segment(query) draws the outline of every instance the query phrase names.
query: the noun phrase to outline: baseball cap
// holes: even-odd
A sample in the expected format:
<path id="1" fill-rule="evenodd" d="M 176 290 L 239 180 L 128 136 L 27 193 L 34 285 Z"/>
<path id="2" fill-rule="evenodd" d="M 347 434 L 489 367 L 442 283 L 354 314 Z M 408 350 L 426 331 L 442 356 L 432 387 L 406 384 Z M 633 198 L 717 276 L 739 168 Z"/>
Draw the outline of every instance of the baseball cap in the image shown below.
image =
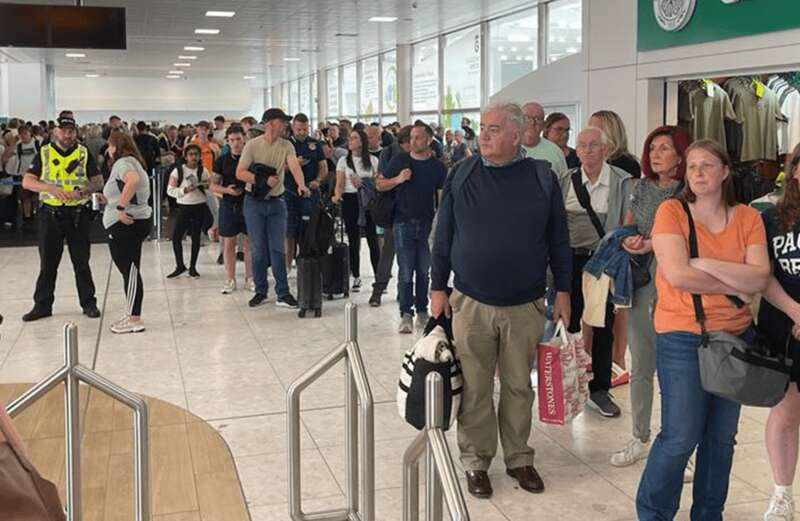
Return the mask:
<path id="1" fill-rule="evenodd" d="M 61 115 L 57 121 L 57 127 L 62 128 L 69 127 L 76 128 L 76 122 L 74 118 L 70 115 Z"/>
<path id="2" fill-rule="evenodd" d="M 270 108 L 263 113 L 261 121 L 263 124 L 274 119 L 282 119 L 285 121 L 291 121 L 292 118 L 284 113 L 281 109 L 277 108 Z"/>

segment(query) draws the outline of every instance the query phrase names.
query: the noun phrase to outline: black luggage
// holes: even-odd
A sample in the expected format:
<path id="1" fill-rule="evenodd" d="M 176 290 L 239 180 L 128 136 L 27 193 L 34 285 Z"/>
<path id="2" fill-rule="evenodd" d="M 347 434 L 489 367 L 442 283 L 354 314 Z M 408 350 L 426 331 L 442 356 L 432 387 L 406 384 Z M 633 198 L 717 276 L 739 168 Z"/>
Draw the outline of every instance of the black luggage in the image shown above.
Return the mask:
<path id="1" fill-rule="evenodd" d="M 298 316 L 303 319 L 308 311 L 313 311 L 316 318 L 321 317 L 322 303 L 322 277 L 320 264 L 320 260 L 315 258 L 299 258 L 296 260 L 297 266 L 297 284 L 299 309 Z"/>
<path id="2" fill-rule="evenodd" d="M 341 217 L 337 217 L 339 232 L 339 241 L 334 240 L 332 247 L 321 259 L 322 269 L 323 293 L 327 295 L 328 300 L 333 300 L 334 296 L 342 294 L 345 298 L 349 297 L 349 276 L 350 272 L 349 259 L 349 249 L 348 245 L 344 243 L 344 225 Z"/>
<path id="3" fill-rule="evenodd" d="M 10 194 L 5 195 L 5 194 L 0 195 L 0 224 L 5 223 L 16 226 L 18 217 L 19 199 L 19 188 L 15 186 Z M 10 178 L 6 177 L 2 182 L 8 183 Z"/>

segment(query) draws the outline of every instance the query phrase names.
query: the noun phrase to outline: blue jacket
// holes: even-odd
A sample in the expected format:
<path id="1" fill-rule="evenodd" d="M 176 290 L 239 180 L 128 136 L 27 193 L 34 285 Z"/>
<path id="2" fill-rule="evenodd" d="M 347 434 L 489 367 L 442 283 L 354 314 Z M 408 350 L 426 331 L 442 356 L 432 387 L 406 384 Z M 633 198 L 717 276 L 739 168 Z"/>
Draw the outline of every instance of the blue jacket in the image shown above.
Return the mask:
<path id="1" fill-rule="evenodd" d="M 599 279 L 604 272 L 613 282 L 610 300 L 616 306 L 627 307 L 631 306 L 633 291 L 633 284 L 630 254 L 622 248 L 622 241 L 627 237 L 639 234 L 638 227 L 634 225 L 617 227 L 603 237 L 595 253 L 585 266 L 584 271 Z"/>

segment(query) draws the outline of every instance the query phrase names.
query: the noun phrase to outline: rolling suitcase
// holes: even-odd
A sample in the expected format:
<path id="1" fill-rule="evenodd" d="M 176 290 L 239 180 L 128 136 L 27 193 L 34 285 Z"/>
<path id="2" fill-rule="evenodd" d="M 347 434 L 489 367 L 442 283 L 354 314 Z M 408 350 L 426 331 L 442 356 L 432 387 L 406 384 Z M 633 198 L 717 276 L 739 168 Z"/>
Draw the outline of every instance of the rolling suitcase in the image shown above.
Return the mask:
<path id="1" fill-rule="evenodd" d="M 320 264 L 320 260 L 315 258 L 299 258 L 296 260 L 297 266 L 297 282 L 299 310 L 298 316 L 303 319 L 308 311 L 314 311 L 314 317 L 320 317 L 322 308 L 322 277 Z"/>
<path id="2" fill-rule="evenodd" d="M 339 241 L 334 240 L 332 247 L 321 259 L 322 267 L 323 293 L 327 296 L 328 300 L 333 300 L 334 296 L 339 295 L 343 295 L 346 299 L 349 295 L 349 276 L 350 272 L 349 261 L 349 247 L 344 241 L 344 225 L 341 217 L 337 217 L 339 232 Z"/>

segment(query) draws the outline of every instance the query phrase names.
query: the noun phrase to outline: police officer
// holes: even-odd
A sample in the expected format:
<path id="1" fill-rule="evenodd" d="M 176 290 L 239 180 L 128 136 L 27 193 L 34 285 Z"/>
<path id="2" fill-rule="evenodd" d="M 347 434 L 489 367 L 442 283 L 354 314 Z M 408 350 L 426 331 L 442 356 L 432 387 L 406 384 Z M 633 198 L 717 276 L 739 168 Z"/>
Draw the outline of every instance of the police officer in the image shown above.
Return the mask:
<path id="1" fill-rule="evenodd" d="M 294 146 L 296 155 L 302 169 L 305 182 L 310 189 L 315 200 L 319 200 L 319 190 L 320 184 L 328 176 L 328 166 L 324 153 L 322 143 L 313 138 L 309 137 L 309 120 L 306 114 L 299 113 L 293 119 L 292 128 L 293 134 L 290 140 Z M 292 268 L 297 240 L 299 236 L 302 216 L 302 204 L 297 192 L 297 187 L 292 176 L 285 176 L 285 198 L 287 209 L 286 265 L 289 272 Z"/>
<path id="2" fill-rule="evenodd" d="M 39 193 L 42 205 L 39 214 L 38 243 L 40 258 L 40 271 L 36 286 L 33 309 L 22 317 L 23 321 L 28 322 L 51 316 L 58 267 L 63 253 L 63 244 L 66 239 L 75 274 L 80 303 L 84 314 L 92 319 L 101 316 L 96 304 L 95 289 L 89 264 L 90 256 L 90 233 L 92 217 L 90 204 L 91 194 L 102 190 L 103 182 L 94 159 L 85 146 L 78 144 L 75 118 L 69 113 L 62 113 L 54 130 L 54 140 L 41 148 L 23 179 L 23 188 Z"/>

